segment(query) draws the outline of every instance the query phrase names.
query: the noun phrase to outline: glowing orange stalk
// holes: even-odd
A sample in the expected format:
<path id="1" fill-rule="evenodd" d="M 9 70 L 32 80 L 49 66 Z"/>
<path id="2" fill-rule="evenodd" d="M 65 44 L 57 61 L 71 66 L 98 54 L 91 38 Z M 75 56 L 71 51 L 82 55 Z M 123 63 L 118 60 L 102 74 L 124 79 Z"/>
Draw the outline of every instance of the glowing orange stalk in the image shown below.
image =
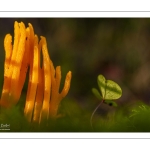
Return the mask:
<path id="1" fill-rule="evenodd" d="M 39 123 L 40 119 L 40 115 L 42 107 L 43 102 L 44 84 L 44 73 L 43 68 L 40 67 L 40 56 L 39 54 L 39 59 L 38 66 L 39 70 L 38 70 L 39 72 L 38 73 L 39 81 L 38 79 L 37 91 L 35 103 L 33 115 L 33 122 Z M 40 40 L 38 48 L 39 52 L 40 55 L 41 47 L 41 40 Z"/>
<path id="2" fill-rule="evenodd" d="M 61 93 L 59 93 L 59 90 L 61 78 L 61 67 L 59 66 L 56 67 L 56 76 L 55 74 L 55 70 L 52 62 L 51 60 L 51 65 L 52 81 L 52 91 L 50 105 L 50 110 L 49 114 L 51 118 L 56 117 L 58 109 L 58 107 L 62 99 L 66 96 L 68 92 L 70 87 L 71 77 L 72 76 L 71 71 L 68 72 L 66 76 L 64 87 Z"/>
<path id="3" fill-rule="evenodd" d="M 38 71 L 39 73 L 38 69 L 39 70 L 38 66 L 39 62 L 37 61 L 39 61 L 39 57 L 38 42 L 38 38 L 35 34 L 34 44 L 33 59 L 33 64 L 30 64 L 33 66 L 29 69 L 32 69 L 30 73 L 31 73 L 31 82 L 30 87 L 28 87 L 27 99 L 26 100 L 25 108 L 24 112 L 26 117 L 27 117 L 27 118 L 30 123 L 32 119 L 32 115 L 34 107 L 36 93 L 38 80 Z"/>
<path id="4" fill-rule="evenodd" d="M 40 119 L 40 115 L 42 107 L 43 101 L 43 95 L 44 89 L 43 74 L 43 69 L 40 68 L 39 71 L 39 83 L 38 84 L 36 97 L 34 109 L 33 118 L 33 122 L 35 122 L 39 123 Z"/>
<path id="5" fill-rule="evenodd" d="M 7 100 L 9 95 L 8 96 L 9 89 L 9 85 L 11 78 L 10 80 L 9 73 L 9 68 L 11 59 L 12 51 L 12 38 L 10 34 L 7 34 L 5 37 L 4 41 L 5 55 L 4 71 L 4 83 L 2 92 L 1 101 L 0 100 L 1 104 L 1 105 L 6 106 L 7 106 L 8 103 L 5 101 Z"/>
<path id="6" fill-rule="evenodd" d="M 25 48 L 26 33 L 24 24 L 22 22 L 20 23 L 15 22 L 15 23 L 14 27 L 15 31 L 14 41 L 13 50 L 12 49 L 11 41 L 12 39 L 10 35 L 8 34 L 6 35 L 4 43 L 5 52 L 6 54 L 5 59 L 5 63 L 4 68 L 5 66 L 4 78 L 4 82 L 2 94 L 1 99 L 1 105 L 8 107 L 12 105 L 17 103 L 19 99 L 18 99 L 17 95 L 20 95 L 17 90 L 18 88 L 19 79 L 20 75 L 21 66 L 24 54 Z M 7 44 L 8 42 L 8 46 Z"/>
<path id="7" fill-rule="evenodd" d="M 24 55 L 21 66 L 20 72 L 19 83 L 17 91 L 18 91 L 17 94 L 17 96 L 16 96 L 19 101 L 19 97 L 20 99 L 22 89 L 25 82 L 27 71 L 29 64 L 29 58 L 31 51 L 30 53 L 29 42 L 30 31 L 29 26 L 26 30 L 26 36 L 27 40 L 25 42 L 25 50 Z"/>
<path id="8" fill-rule="evenodd" d="M 15 59 L 15 64 L 13 68 L 12 76 L 11 80 L 10 93 L 10 97 L 11 95 L 14 99 L 15 103 L 19 102 L 18 101 L 18 95 L 17 97 L 18 93 L 17 92 L 19 83 L 20 73 L 22 62 L 24 54 L 25 48 L 26 32 L 25 25 L 22 23 L 19 24 L 20 28 L 20 37 L 17 47 L 18 48 L 17 51 Z"/>
<path id="9" fill-rule="evenodd" d="M 12 49 L 12 38 L 10 34 L 7 34 L 4 40 L 5 55 L 4 74 L 4 82 L 2 94 L 0 104 L 3 107 L 8 107 L 12 106 L 16 104 L 20 98 L 22 89 L 24 84 L 27 72 L 28 67 L 30 67 L 29 73 L 29 77 L 27 95 L 25 104 L 24 113 L 26 117 L 29 122 L 36 122 L 40 123 L 41 121 L 46 120 L 50 117 L 56 118 L 59 105 L 62 99 L 66 96 L 68 92 L 70 87 L 71 77 L 71 71 L 68 72 L 66 76 L 64 87 L 61 93 L 59 93 L 59 90 L 61 78 L 61 67 L 57 66 L 55 71 L 53 64 L 49 56 L 47 46 L 46 38 L 41 36 L 40 42 L 38 44 L 38 37 L 34 34 L 34 30 L 31 24 L 29 22 L 29 27 L 25 28 L 25 25 L 21 22 L 22 23 L 15 22 L 14 29 L 14 44 Z M 42 50 L 43 61 L 42 68 L 40 66 L 40 51 Z"/>
<path id="10" fill-rule="evenodd" d="M 51 79 L 50 64 L 50 58 L 48 53 L 46 40 L 44 36 L 43 38 L 41 35 L 42 55 L 43 53 L 43 62 L 44 78 L 44 91 L 43 104 L 41 112 L 40 121 L 41 122 L 43 120 L 47 120 L 49 116 L 49 105 L 51 90 Z"/>

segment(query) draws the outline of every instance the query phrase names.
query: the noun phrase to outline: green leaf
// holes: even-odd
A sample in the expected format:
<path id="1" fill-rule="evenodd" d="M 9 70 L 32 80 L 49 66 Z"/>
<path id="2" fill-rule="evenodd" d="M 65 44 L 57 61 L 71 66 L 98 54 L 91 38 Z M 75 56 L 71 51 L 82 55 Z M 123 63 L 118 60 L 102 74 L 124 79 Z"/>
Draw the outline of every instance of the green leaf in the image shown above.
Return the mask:
<path id="1" fill-rule="evenodd" d="M 97 80 L 98 84 L 103 100 L 114 100 L 120 98 L 122 94 L 122 91 L 119 85 L 115 82 L 111 80 L 106 80 L 104 76 L 103 75 L 99 75 Z"/>
<path id="2" fill-rule="evenodd" d="M 109 100 L 113 99 L 114 100 L 120 98 L 122 94 L 122 91 L 119 85 L 113 81 L 110 80 L 106 80 L 106 87 L 105 100 Z"/>
<path id="3" fill-rule="evenodd" d="M 92 88 L 92 91 L 95 96 L 99 99 L 102 100 L 102 97 L 99 92 L 96 88 Z"/>
<path id="4" fill-rule="evenodd" d="M 99 88 L 101 92 L 102 97 L 104 100 L 105 94 L 105 90 L 106 86 L 105 88 L 106 84 L 106 80 L 104 76 L 103 75 L 99 75 L 97 80 Z"/>

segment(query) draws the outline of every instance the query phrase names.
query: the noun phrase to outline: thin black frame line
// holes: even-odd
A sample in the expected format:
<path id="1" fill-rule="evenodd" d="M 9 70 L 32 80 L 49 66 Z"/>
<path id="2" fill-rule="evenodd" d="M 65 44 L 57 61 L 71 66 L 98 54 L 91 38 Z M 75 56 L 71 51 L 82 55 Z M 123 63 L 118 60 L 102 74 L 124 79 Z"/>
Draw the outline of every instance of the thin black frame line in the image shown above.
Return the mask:
<path id="1" fill-rule="evenodd" d="M 72 13 L 77 12 L 81 13 L 84 12 L 109 12 L 107 13 L 112 12 L 124 12 L 122 13 L 126 12 L 130 12 L 128 13 L 135 12 L 150 12 L 150 11 L 0 11 L 1 12 L 59 12 L 57 13 L 62 12 L 74 12 Z"/>

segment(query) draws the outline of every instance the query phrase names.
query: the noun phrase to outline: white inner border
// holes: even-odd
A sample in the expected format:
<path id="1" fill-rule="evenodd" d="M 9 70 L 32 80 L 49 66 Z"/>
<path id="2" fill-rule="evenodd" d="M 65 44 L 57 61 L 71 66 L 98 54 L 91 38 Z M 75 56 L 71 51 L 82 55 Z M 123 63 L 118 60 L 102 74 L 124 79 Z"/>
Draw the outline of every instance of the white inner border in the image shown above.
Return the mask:
<path id="1" fill-rule="evenodd" d="M 80 0 L 73 1 L 67 0 L 61 1 L 63 0 L 47 1 L 43 0 L 42 2 L 40 1 L 33 1 L 29 0 L 23 1 L 16 0 L 10 1 L 6 0 L 1 2 L 1 4 L 0 17 L 7 18 L 11 17 L 16 18 L 22 18 L 26 17 L 40 18 L 38 17 L 47 18 L 55 18 L 62 17 L 75 18 L 79 17 L 81 18 L 85 17 L 89 18 L 94 17 L 101 18 L 118 17 L 138 18 L 145 17 L 149 18 L 150 16 L 150 12 L 149 1 L 143 0 L 144 1 L 135 0 L 137 1 L 121 0 L 123 1 L 117 0 L 104 0 L 106 1 L 92 0 L 94 1 L 86 0 L 88 1 Z M 0 133 L 0 138 L 35 138 L 58 138 L 56 139 L 65 138 L 104 138 L 110 139 L 110 138 L 114 139 L 119 138 L 150 138 L 150 133 L 10 133 L 4 132 L 6 133 Z M 19 11 L 21 12 L 16 12 Z"/>
<path id="2" fill-rule="evenodd" d="M 66 132 L 62 133 L 8 133 L 4 132 L 6 133 L 0 133 L 0 139 L 17 139 L 15 138 L 24 139 L 28 138 L 39 139 L 144 139 L 142 138 L 150 139 L 150 133 L 64 133 Z"/>
<path id="3" fill-rule="evenodd" d="M 64 11 L 65 12 L 57 11 L 44 11 L 38 12 L 40 11 L 35 12 L 31 11 L 33 12 L 28 11 L 28 12 L 21 11 L 21 12 L 14 11 L 16 12 L 0 12 L 0 17 L 5 18 L 10 18 L 8 17 L 15 18 L 28 18 L 26 17 L 35 18 L 61 18 L 59 17 L 68 18 L 92 18 L 90 17 L 99 18 L 106 18 L 115 17 L 121 18 L 119 17 L 126 18 L 138 18 L 145 17 L 150 18 L 150 11 L 148 12 L 143 11 L 141 12 L 135 11 L 137 12 L 132 11 L 128 12 L 120 11 L 121 12 L 113 11 L 115 12 L 107 11 L 94 11 L 90 12 L 86 11 L 81 11 L 77 12 L 71 11 L 70 12 Z"/>

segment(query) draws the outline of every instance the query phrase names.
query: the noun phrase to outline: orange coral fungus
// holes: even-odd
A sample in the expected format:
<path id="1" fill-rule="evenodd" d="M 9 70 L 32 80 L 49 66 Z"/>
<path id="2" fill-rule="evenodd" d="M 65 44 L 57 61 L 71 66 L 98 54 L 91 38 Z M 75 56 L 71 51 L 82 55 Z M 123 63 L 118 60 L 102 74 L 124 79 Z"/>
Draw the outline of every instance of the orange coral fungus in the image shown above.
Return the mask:
<path id="1" fill-rule="evenodd" d="M 40 123 L 42 120 L 46 120 L 50 117 L 56 118 L 58 107 L 62 99 L 66 96 L 68 92 L 70 87 L 71 77 L 71 71 L 68 72 L 66 76 L 64 87 L 61 93 L 59 93 L 59 90 L 61 78 L 61 70 L 60 66 L 57 66 L 55 71 L 52 61 L 49 56 L 47 46 L 46 38 L 42 36 L 39 42 L 37 35 L 34 34 L 34 30 L 31 24 L 29 23 L 29 27 L 25 28 L 24 23 L 15 22 L 14 27 L 14 42 L 12 47 L 12 38 L 10 34 L 6 34 L 4 41 L 5 56 L 4 71 L 4 81 L 2 93 L 0 102 L 0 106 L 4 108 L 9 108 L 12 106 L 17 104 L 20 98 L 23 86 L 24 85 L 28 68 L 29 68 L 29 77 L 27 93 L 24 111 L 26 117 L 29 122 L 36 122 Z M 40 67 L 40 51 L 42 51 L 43 62 L 42 67 Z"/>

